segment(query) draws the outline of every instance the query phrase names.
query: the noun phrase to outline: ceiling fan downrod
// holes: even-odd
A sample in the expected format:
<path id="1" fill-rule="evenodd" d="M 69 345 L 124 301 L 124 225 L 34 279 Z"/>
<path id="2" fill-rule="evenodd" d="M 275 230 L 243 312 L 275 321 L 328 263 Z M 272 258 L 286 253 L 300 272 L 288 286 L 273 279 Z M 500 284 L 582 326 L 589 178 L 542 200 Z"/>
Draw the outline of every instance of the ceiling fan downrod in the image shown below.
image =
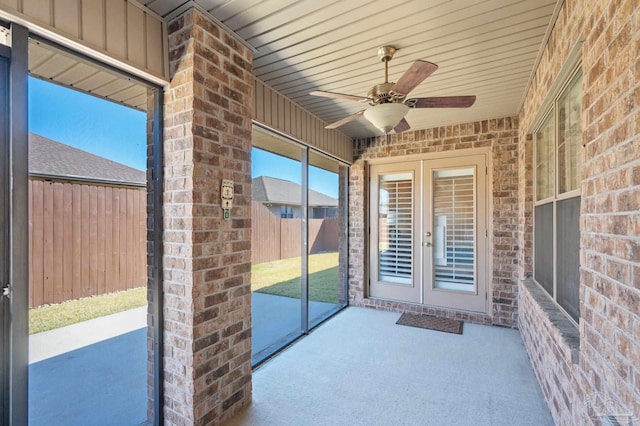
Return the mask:
<path id="1" fill-rule="evenodd" d="M 388 63 L 392 58 L 397 49 L 392 46 L 383 46 L 379 48 L 378 53 L 379 59 L 384 62 L 385 68 L 385 78 L 384 82 L 388 84 Z"/>

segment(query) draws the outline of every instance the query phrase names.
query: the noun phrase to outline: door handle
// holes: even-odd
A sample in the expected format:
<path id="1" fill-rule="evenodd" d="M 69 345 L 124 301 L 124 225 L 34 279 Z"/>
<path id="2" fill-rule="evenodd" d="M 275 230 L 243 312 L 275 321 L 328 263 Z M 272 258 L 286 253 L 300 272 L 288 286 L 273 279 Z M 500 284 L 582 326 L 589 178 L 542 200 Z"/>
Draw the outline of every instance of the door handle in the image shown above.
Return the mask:
<path id="1" fill-rule="evenodd" d="M 424 242 L 423 245 L 427 247 L 432 247 L 432 243 L 430 242 Z"/>

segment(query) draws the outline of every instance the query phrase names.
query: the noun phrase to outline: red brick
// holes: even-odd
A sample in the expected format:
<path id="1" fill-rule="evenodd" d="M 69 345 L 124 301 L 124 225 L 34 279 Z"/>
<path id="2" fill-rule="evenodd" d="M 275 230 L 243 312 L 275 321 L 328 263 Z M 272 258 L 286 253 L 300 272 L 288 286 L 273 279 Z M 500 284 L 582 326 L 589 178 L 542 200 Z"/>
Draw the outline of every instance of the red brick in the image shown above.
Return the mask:
<path id="1" fill-rule="evenodd" d="M 220 206 L 219 187 L 222 177 L 250 182 L 250 157 L 237 155 L 226 143 L 231 140 L 238 146 L 248 151 L 250 144 L 252 90 L 246 90 L 245 75 L 234 87 L 244 90 L 240 96 L 233 96 L 233 101 L 245 104 L 243 108 L 231 108 L 228 86 L 237 78 L 219 69 L 218 64 L 231 63 L 237 56 L 245 59 L 236 62 L 246 67 L 252 57 L 240 43 L 231 48 L 219 37 L 225 33 L 196 10 L 191 11 L 169 23 L 171 68 L 176 73 L 166 93 L 169 105 L 165 110 L 165 246 L 165 371 L 165 424 L 207 424 L 220 422 L 251 400 L 250 337 L 250 305 L 245 298 L 251 288 L 245 264 L 250 250 L 250 216 L 250 192 L 236 200 L 233 222 L 223 220 Z M 228 351 L 235 353 L 240 361 L 231 370 L 227 364 L 220 364 L 221 356 Z M 229 231 L 235 233 L 233 243 L 224 239 Z M 219 395 L 234 395 L 223 400 Z M 238 313 L 234 316 L 227 315 L 232 310 Z M 234 287 L 233 293 L 224 287 Z M 240 333 L 246 338 L 236 339 Z"/>

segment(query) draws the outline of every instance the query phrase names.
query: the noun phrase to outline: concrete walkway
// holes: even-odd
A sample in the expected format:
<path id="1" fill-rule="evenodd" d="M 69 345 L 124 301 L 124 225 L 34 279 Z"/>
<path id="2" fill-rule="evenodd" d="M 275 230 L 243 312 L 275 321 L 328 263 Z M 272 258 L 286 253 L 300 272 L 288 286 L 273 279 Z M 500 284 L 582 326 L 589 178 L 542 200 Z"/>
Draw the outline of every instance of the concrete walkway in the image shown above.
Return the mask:
<path id="1" fill-rule="evenodd" d="M 145 306 L 79 323 L 32 335 L 29 339 L 29 363 L 31 364 L 103 341 L 147 326 L 147 307 Z"/>
<path id="2" fill-rule="evenodd" d="M 75 425 L 139 425 L 146 421 L 147 388 L 146 306 L 30 336 L 29 397 L 29 423 L 34 426 Z"/>

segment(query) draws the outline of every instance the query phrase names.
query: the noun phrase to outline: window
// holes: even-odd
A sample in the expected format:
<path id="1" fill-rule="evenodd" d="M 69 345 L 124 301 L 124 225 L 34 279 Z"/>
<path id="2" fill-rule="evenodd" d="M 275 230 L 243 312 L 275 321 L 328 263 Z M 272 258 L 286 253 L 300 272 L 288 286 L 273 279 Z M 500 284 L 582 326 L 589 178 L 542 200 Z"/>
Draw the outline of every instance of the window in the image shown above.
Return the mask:
<path id="1" fill-rule="evenodd" d="M 535 134 L 535 183 L 534 236 L 534 278 L 576 322 L 579 317 L 579 242 L 580 186 L 581 108 L 581 89 L 582 73 L 576 70 L 566 87 L 554 101 L 546 118 Z"/>
<path id="2" fill-rule="evenodd" d="M 311 218 L 321 219 L 330 218 L 338 218 L 338 208 L 332 207 L 313 207 L 311 210 Z"/>
<path id="3" fill-rule="evenodd" d="M 280 209 L 280 217 L 283 218 L 289 219 L 293 218 L 293 208 L 289 206 L 281 206 Z"/>

